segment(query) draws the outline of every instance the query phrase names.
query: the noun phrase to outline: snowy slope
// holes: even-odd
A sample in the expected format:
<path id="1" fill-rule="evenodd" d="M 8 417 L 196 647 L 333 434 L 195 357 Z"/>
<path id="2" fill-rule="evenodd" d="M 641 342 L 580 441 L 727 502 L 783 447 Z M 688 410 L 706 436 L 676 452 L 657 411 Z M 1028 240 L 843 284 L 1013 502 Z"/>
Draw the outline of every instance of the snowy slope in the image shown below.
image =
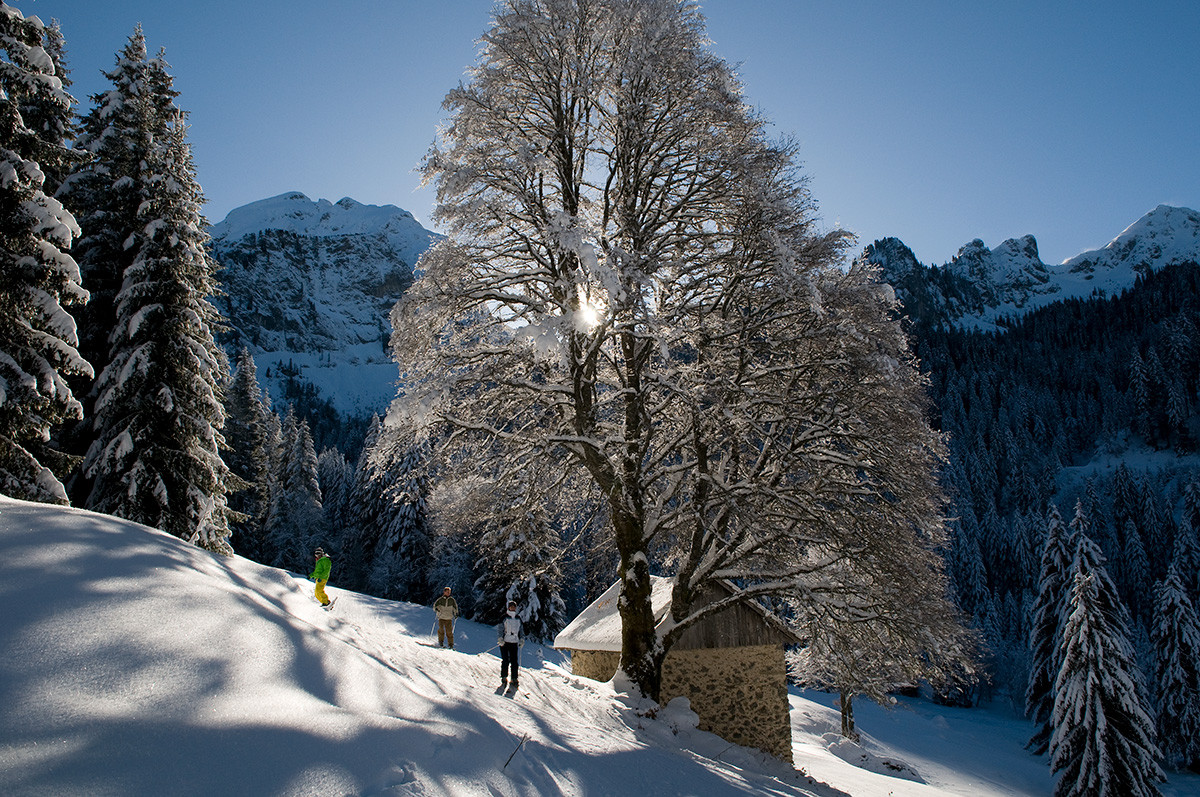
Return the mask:
<path id="1" fill-rule="evenodd" d="M 212 253 L 220 264 L 224 295 L 214 301 L 229 320 L 230 333 L 222 339 L 233 353 L 244 344 L 254 353 L 261 381 L 277 403 L 282 401 L 284 380 L 289 376 L 309 383 L 342 414 L 383 412 L 395 394 L 398 370 L 390 355 L 390 310 L 413 279 L 413 266 L 437 236 L 421 226 L 408 212 L 397 207 L 364 205 L 346 197 L 333 204 L 323 199 L 313 201 L 300 192 L 291 192 L 236 208 L 212 228 Z"/>
<path id="2" fill-rule="evenodd" d="M 1022 721 L 987 711 L 947 710 L 919 702 L 887 714 L 863 704 L 856 713 L 867 736 L 861 748 L 828 735 L 838 722 L 829 695 L 792 696 L 796 764 L 809 775 L 695 729 L 689 712 L 674 704 L 650 720 L 608 685 L 575 678 L 559 664 L 560 654 L 531 645 L 523 650 L 523 694 L 512 700 L 493 693 L 498 671 L 492 628 L 459 622 L 459 653 L 431 647 L 432 610 L 331 589 L 338 602 L 330 613 L 318 608 L 303 577 L 235 558 L 220 558 L 153 530 L 97 514 L 0 498 L 0 559 L 8 565 L 0 589 L 6 609 L 0 620 L 0 702 L 7 711 L 0 729 L 0 789 L 6 795 L 530 795 L 988 795 L 1049 794 L 1051 782 L 1045 762 L 1020 751 L 1029 726 Z M 1200 777 L 1174 781 L 1167 795 L 1200 794 Z"/>
<path id="3" fill-rule="evenodd" d="M 1125 230 L 1104 247 L 1080 254 L 1055 267 L 1042 263 L 1033 235 L 1007 240 L 990 250 L 979 238 L 963 246 L 950 262 L 938 268 L 920 265 L 907 247 L 893 237 L 869 245 L 863 257 L 882 267 L 885 280 L 896 286 L 901 299 L 920 313 L 936 313 L 941 320 L 971 328 L 994 329 L 999 318 L 1013 317 L 1056 301 L 1099 295 L 1113 296 L 1133 286 L 1138 276 L 1148 268 L 1156 270 L 1186 262 L 1200 262 L 1200 213 L 1190 209 L 1159 205 Z"/>

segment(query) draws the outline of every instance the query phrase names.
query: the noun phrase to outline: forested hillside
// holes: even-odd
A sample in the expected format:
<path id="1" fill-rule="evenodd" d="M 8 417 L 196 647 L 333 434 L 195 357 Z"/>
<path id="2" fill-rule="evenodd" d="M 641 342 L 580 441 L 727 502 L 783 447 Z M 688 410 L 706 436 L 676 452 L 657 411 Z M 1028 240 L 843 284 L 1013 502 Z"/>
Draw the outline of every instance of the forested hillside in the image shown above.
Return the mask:
<path id="1" fill-rule="evenodd" d="M 947 327 L 928 315 L 910 319 L 910 331 L 920 360 L 930 379 L 936 425 L 948 435 L 950 458 L 944 475 L 953 503 L 953 542 L 947 562 L 959 605 L 973 617 L 988 639 L 993 674 L 990 690 L 1020 702 L 1028 674 L 1030 627 L 1050 504 L 1069 518 L 1078 501 L 1132 621 L 1131 636 L 1145 674 L 1155 672 L 1150 641 L 1155 583 L 1164 579 L 1174 558 L 1194 600 L 1197 594 L 1195 533 L 1200 523 L 1200 419 L 1198 326 L 1200 322 L 1200 266 L 1190 263 L 1149 272 L 1121 296 L 1060 301 L 1010 321 L 1000 332 L 976 332 Z"/>

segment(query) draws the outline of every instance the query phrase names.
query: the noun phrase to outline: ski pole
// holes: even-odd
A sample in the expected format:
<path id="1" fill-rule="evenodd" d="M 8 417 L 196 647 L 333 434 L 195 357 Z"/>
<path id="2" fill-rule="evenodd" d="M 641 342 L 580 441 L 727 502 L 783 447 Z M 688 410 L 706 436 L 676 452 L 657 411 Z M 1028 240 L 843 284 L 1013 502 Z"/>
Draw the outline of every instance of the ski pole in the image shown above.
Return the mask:
<path id="1" fill-rule="evenodd" d="M 509 757 L 501 769 L 505 769 L 515 755 L 519 750 L 524 743 L 529 739 L 528 734 L 524 734 L 522 738 L 517 746 Z"/>

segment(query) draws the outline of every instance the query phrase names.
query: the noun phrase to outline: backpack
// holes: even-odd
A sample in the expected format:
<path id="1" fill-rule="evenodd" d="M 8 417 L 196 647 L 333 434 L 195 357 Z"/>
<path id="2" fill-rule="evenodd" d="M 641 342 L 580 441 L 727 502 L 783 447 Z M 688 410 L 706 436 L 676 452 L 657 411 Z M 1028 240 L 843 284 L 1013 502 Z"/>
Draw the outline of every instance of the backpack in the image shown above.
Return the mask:
<path id="1" fill-rule="evenodd" d="M 521 622 L 519 618 L 511 617 L 504 617 L 503 624 L 504 633 L 503 640 L 506 643 L 514 643 L 520 641 L 521 629 Z"/>

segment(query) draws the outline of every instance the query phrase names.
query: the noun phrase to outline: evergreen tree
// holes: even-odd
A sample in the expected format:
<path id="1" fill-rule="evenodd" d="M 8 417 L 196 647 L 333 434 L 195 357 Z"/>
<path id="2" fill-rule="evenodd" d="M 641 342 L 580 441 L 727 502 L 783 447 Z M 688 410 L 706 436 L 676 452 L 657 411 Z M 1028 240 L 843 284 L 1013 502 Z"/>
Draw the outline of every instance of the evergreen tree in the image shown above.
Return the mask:
<path id="1" fill-rule="evenodd" d="M 224 433 L 228 448 L 224 458 L 232 475 L 240 479 L 243 486 L 229 495 L 229 507 L 241 516 L 232 525 L 232 545 L 239 554 L 258 562 L 268 562 L 262 538 L 263 521 L 269 501 L 269 485 L 270 443 L 268 436 L 269 399 L 265 396 L 258 381 L 256 364 L 250 350 L 243 347 L 238 356 L 234 373 L 225 400 L 226 422 Z"/>
<path id="2" fill-rule="evenodd" d="M 1112 502 L 1112 521 L 1114 526 L 1120 528 L 1124 527 L 1131 522 L 1135 523 L 1141 518 L 1140 503 L 1140 490 L 1126 463 L 1121 463 L 1117 468 L 1113 477 L 1111 486 Z"/>
<path id="3" fill-rule="evenodd" d="M 63 146 L 63 142 L 73 140 L 78 133 L 75 112 L 76 100 L 67 92 L 72 84 L 67 66 L 65 41 L 58 23 L 55 19 L 50 25 L 42 28 L 42 48 L 53 68 L 52 75 L 59 80 L 61 91 L 32 91 L 19 94 L 21 100 L 20 113 L 28 129 L 39 139 L 40 151 L 36 158 L 44 175 L 42 189 L 48 196 L 54 196 L 65 176 L 89 159 L 89 155 L 81 149 L 69 149 Z M 39 25 L 34 17 L 27 21 L 35 28 Z M 42 68 L 46 65 L 39 57 Z M 64 108 L 64 98 L 69 104 Z"/>
<path id="4" fill-rule="evenodd" d="M 75 146 L 90 154 L 89 160 L 65 179 L 57 195 L 75 212 L 84 231 L 73 251 L 92 298 L 79 317 L 80 352 L 101 372 L 112 360 L 110 335 L 117 326 L 117 298 L 126 273 L 140 253 L 150 220 L 145 218 L 143 205 L 154 195 L 146 182 L 156 176 L 147 170 L 147 164 L 162 157 L 156 154 L 177 114 L 174 90 L 162 59 L 148 59 L 145 39 L 139 24 L 117 57 L 113 70 L 105 73 L 113 88 L 91 97 L 92 108 L 82 121 Z M 72 444 L 81 452 L 86 451 L 96 435 L 90 425 L 77 430 Z M 92 417 L 96 393 L 87 398 L 87 417 Z M 81 497 L 86 498 L 86 485 L 80 485 Z"/>
<path id="5" fill-rule="evenodd" d="M 986 602 L 990 595 L 987 584 L 987 576 L 973 522 L 967 523 L 960 519 L 951 523 L 952 543 L 949 553 L 949 573 L 954 589 L 956 603 L 963 612 L 969 615 L 975 614 Z"/>
<path id="6" fill-rule="evenodd" d="M 83 408 L 67 381 L 71 376 L 92 377 L 92 368 L 79 351 L 76 324 L 69 311 L 87 301 L 78 265 L 65 251 L 81 232 L 70 212 L 45 192 L 46 175 L 64 167 L 72 156 L 61 138 L 68 127 L 73 100 L 55 74 L 53 58 L 42 48 L 43 29 L 34 19 L 26 20 L 17 10 L 5 5 L 0 16 L 0 494 L 45 502 L 68 503 L 62 479 L 71 461 L 49 444 L 53 428 L 62 422 L 83 417 Z M 39 117 L 33 130 L 22 112 Z"/>
<path id="7" fill-rule="evenodd" d="M 495 505 L 487 520 L 478 544 L 476 570 L 481 573 L 475 584 L 481 607 L 477 617 L 485 622 L 499 622 L 508 601 L 516 601 L 526 633 L 533 639 L 549 640 L 566 625 L 566 607 L 560 593 L 563 579 L 560 562 L 564 547 L 559 529 L 547 510 L 553 502 L 537 488 L 535 479 L 499 479 L 493 494 Z M 537 467 L 521 466 L 526 477 Z"/>
<path id="8" fill-rule="evenodd" d="M 283 469 L 285 457 L 285 445 L 282 418 L 274 411 L 266 409 L 264 417 L 265 460 L 267 464 L 267 475 L 262 496 L 263 503 L 262 512 L 256 532 L 256 546 L 261 558 L 256 560 L 264 564 L 272 565 L 279 559 L 280 541 L 275 538 L 271 529 L 272 513 L 276 506 L 275 498 L 282 491 Z M 343 570 L 339 564 L 339 571 Z"/>
<path id="9" fill-rule="evenodd" d="M 371 552 L 370 583 L 375 595 L 424 603 L 432 592 L 429 577 L 431 539 L 427 519 L 426 502 L 430 464 L 428 440 L 413 434 L 411 429 L 387 427 L 380 435 L 370 461 L 369 489 L 378 492 L 378 511 L 364 518 L 365 541 Z"/>
<path id="10" fill-rule="evenodd" d="M 1141 521 L 1139 525 L 1143 533 L 1144 551 L 1148 560 L 1150 576 L 1145 582 L 1144 587 L 1148 593 L 1153 580 L 1160 578 L 1164 575 L 1169 564 L 1172 553 L 1172 544 L 1175 533 L 1173 519 L 1170 512 L 1163 506 L 1163 489 L 1161 485 L 1157 487 L 1148 476 L 1142 486 L 1141 497 Z"/>
<path id="11" fill-rule="evenodd" d="M 1147 438 L 1148 442 L 1152 442 L 1151 437 L 1153 428 L 1150 380 L 1145 363 L 1139 353 L 1134 351 L 1129 365 L 1130 381 L 1130 393 L 1134 411 L 1133 430 Z"/>
<path id="12" fill-rule="evenodd" d="M 328 544 L 324 539 L 327 533 L 321 498 L 315 449 L 306 421 L 298 418 L 290 405 L 282 421 L 275 477 L 272 481 L 271 498 L 263 535 L 274 552 L 273 566 L 294 569 L 308 567 L 314 546 Z"/>
<path id="13" fill-rule="evenodd" d="M 1061 665 L 1060 641 L 1061 637 L 1062 611 L 1067 591 L 1071 560 L 1066 531 L 1057 507 L 1051 504 L 1047 517 L 1045 539 L 1042 553 L 1036 601 L 1033 608 L 1029 641 L 1030 655 L 1030 674 L 1025 696 L 1025 711 L 1035 724 L 1036 731 L 1026 746 L 1037 756 L 1047 751 L 1053 730 L 1054 682 Z"/>
<path id="14" fill-rule="evenodd" d="M 1055 797 L 1113 794 L 1131 797 L 1148 797 L 1161 794 L 1156 784 L 1164 780 L 1158 761 L 1162 757 L 1155 743 L 1154 723 L 1146 711 L 1143 688 L 1128 639 L 1125 613 L 1114 587 L 1102 565 L 1102 554 L 1082 530 L 1073 537 L 1076 547 L 1071 573 L 1072 583 L 1063 630 L 1062 665 L 1055 680 L 1054 731 L 1050 741 L 1051 769 L 1060 776 L 1055 786 Z"/>
<path id="15" fill-rule="evenodd" d="M 1145 619 L 1149 611 L 1148 598 L 1152 591 L 1153 580 L 1150 570 L 1150 565 L 1142 539 L 1136 525 L 1131 521 L 1127 521 L 1122 536 L 1122 553 L 1119 567 L 1121 594 L 1133 617 L 1141 620 Z"/>
<path id="16" fill-rule="evenodd" d="M 1172 562 L 1186 595 L 1195 603 L 1200 599 L 1200 543 L 1198 543 L 1195 528 L 1186 522 L 1178 530 L 1173 551 Z"/>
<path id="17" fill-rule="evenodd" d="M 1155 592 L 1155 613 L 1152 637 L 1157 656 L 1156 681 L 1159 708 L 1157 726 L 1159 743 L 1168 765 L 1179 769 L 1200 767 L 1200 620 L 1182 585 L 1177 568 L 1173 563 L 1165 579 L 1157 585 Z"/>
<path id="18" fill-rule="evenodd" d="M 1184 487 L 1183 496 L 1183 510 L 1181 522 L 1181 526 L 1190 530 L 1193 537 L 1200 532 L 1200 474 L 1193 474 Z"/>
<path id="19" fill-rule="evenodd" d="M 146 193 L 138 212 L 142 232 L 134 247 L 135 255 L 117 295 L 117 324 L 112 333 L 109 361 L 96 383 L 95 437 L 85 461 L 85 474 L 94 481 L 87 505 L 91 508 L 154 526 L 214 552 L 232 553 L 226 492 L 233 486 L 221 453 L 225 415 L 222 398 L 228 379 L 228 363 L 213 334 L 221 319 L 208 298 L 217 291 L 216 265 L 205 248 L 208 242 L 207 223 L 199 211 L 203 200 L 186 136 L 187 129 L 182 111 L 176 113 L 140 166 L 140 183 Z M 159 90 L 170 78 L 161 76 L 147 87 Z"/>
<path id="20" fill-rule="evenodd" d="M 318 454 L 318 477 L 321 488 L 322 503 L 329 529 L 344 529 L 349 522 L 350 516 L 350 506 L 354 481 L 354 469 L 337 448 L 327 447 Z"/>

